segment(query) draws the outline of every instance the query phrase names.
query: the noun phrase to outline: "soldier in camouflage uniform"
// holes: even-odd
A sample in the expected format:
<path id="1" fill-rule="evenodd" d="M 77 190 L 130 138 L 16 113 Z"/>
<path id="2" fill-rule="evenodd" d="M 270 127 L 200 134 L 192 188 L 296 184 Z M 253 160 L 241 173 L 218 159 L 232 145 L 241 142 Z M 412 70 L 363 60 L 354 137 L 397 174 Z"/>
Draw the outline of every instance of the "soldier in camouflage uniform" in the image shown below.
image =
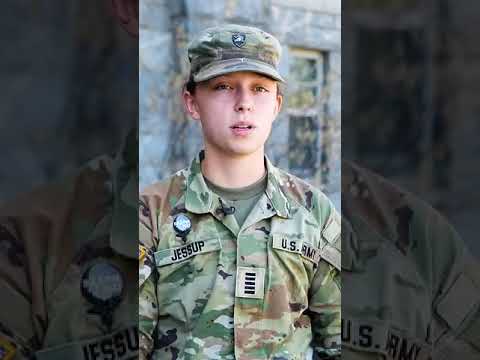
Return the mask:
<path id="1" fill-rule="evenodd" d="M 348 162 L 344 162 L 342 168 L 342 274 L 343 288 L 342 319 L 342 357 L 348 360 L 367 359 L 417 360 L 424 359 L 480 359 L 480 268 L 477 260 L 472 258 L 456 232 L 440 214 L 410 194 L 394 186 L 381 177 Z"/>
<path id="2" fill-rule="evenodd" d="M 140 197 L 140 271 L 139 292 L 140 359 L 232 359 L 249 360 L 272 359 L 304 359 L 309 345 L 314 348 L 315 356 L 326 358 L 338 357 L 340 353 L 340 217 L 325 194 L 301 180 L 273 166 L 264 155 L 264 145 L 282 101 L 276 83 L 283 80 L 277 70 L 281 46 L 272 35 L 255 28 L 236 25 L 226 25 L 205 30 L 189 45 L 188 52 L 191 68 L 191 79 L 184 92 L 185 105 L 191 117 L 202 122 L 205 148 L 187 169 L 181 171 L 164 181 L 148 187 Z M 260 189 L 254 196 L 246 200 L 239 197 L 249 189 Z M 219 170 L 235 164 L 240 166 L 223 176 Z M 240 187 L 236 198 L 228 196 Z M 238 178 L 248 179 L 241 183 Z"/>

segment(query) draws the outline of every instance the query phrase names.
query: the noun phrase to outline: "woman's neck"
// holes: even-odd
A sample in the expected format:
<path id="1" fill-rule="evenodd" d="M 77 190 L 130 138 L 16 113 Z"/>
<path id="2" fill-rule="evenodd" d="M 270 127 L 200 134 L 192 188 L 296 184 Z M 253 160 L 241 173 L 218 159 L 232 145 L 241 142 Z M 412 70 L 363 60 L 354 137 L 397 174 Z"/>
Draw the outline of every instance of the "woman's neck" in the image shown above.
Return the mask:
<path id="1" fill-rule="evenodd" d="M 249 186 L 262 178 L 265 174 L 264 153 L 263 148 L 262 150 L 246 156 L 233 157 L 221 155 L 211 152 L 205 151 L 205 157 L 202 163 L 202 171 L 203 175 L 216 185 L 226 188 L 239 188 Z"/>

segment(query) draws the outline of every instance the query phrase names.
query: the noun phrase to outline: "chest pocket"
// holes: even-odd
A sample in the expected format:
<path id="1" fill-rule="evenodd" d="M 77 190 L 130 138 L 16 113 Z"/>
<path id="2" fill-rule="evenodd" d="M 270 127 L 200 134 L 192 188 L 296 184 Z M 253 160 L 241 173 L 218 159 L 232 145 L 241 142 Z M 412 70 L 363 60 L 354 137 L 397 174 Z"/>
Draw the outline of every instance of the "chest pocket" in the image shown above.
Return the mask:
<path id="1" fill-rule="evenodd" d="M 219 237 L 211 237 L 209 238 L 195 238 L 195 240 L 179 246 L 160 250 L 154 253 L 154 257 L 159 277 L 158 278 L 157 287 L 160 310 L 160 314 L 164 311 L 174 318 L 186 321 L 185 314 L 190 320 L 194 314 L 199 314 L 202 310 L 196 307 L 200 304 L 204 305 L 211 294 L 214 285 L 217 272 L 217 267 L 220 257 L 221 245 Z"/>
<path id="2" fill-rule="evenodd" d="M 169 281 L 177 282 L 177 276 L 182 275 L 185 281 L 190 277 L 197 275 L 193 272 L 205 272 L 209 266 L 216 267 L 219 259 L 219 253 L 221 249 L 221 243 L 217 236 L 212 238 L 198 238 L 192 241 L 179 246 L 160 250 L 154 253 L 154 258 L 160 277 L 158 282 Z M 179 271 L 183 274 L 177 274 Z"/>
<path id="3" fill-rule="evenodd" d="M 320 252 L 317 246 L 315 246 L 315 239 L 304 238 L 300 238 L 294 235 L 287 234 L 273 233 L 272 236 L 271 248 L 269 252 L 269 262 L 270 284 L 273 286 L 280 284 L 290 287 L 288 292 L 290 296 L 297 297 L 297 299 L 291 299 L 291 303 L 307 303 L 307 296 L 311 281 L 312 281 L 316 266 L 320 259 Z"/>

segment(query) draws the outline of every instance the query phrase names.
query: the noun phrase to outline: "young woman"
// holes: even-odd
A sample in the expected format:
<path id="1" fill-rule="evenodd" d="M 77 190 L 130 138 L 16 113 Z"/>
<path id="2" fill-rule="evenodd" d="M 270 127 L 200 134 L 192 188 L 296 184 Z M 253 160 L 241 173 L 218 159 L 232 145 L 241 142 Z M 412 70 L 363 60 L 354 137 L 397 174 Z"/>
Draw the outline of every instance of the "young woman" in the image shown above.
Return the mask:
<path id="1" fill-rule="evenodd" d="M 140 197 L 140 358 L 172 359 L 304 359 L 309 347 L 313 347 L 316 353 L 327 358 L 340 355 L 340 223 L 338 214 L 324 194 L 301 180 L 273 166 L 265 155 L 264 146 L 283 102 L 278 84 L 284 81 L 277 70 L 281 45 L 273 36 L 257 28 L 235 25 L 226 25 L 204 30 L 189 46 L 188 55 L 191 66 L 191 75 L 183 93 L 185 108 L 190 116 L 201 123 L 205 148 L 188 168 L 177 173 L 167 180 L 150 186 Z"/>

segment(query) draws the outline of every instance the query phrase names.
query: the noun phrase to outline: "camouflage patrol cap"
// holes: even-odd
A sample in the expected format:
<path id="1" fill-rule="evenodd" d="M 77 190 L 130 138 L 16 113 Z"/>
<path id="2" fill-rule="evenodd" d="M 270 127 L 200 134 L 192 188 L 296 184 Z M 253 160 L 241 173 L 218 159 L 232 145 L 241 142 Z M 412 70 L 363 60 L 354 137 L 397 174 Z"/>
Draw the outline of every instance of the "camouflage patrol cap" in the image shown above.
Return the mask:
<path id="1" fill-rule="evenodd" d="M 191 74 L 195 82 L 201 82 L 228 73 L 243 71 L 251 71 L 265 75 L 279 81 L 285 82 L 278 71 L 278 65 L 281 53 L 281 47 L 279 41 L 272 35 L 257 28 L 233 24 L 229 24 L 205 29 L 188 45 L 188 57 L 191 67 Z"/>

